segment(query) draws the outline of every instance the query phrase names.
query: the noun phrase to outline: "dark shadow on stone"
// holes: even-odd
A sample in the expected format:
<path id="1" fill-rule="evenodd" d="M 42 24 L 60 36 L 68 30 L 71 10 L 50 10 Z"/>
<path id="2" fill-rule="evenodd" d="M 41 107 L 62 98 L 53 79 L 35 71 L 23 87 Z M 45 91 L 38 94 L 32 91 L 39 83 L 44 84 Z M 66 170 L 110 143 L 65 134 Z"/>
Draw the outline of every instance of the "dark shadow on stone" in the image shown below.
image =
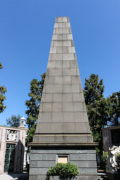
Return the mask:
<path id="1" fill-rule="evenodd" d="M 16 178 L 18 180 L 29 180 L 29 178 L 28 173 L 20 173 L 22 174 L 18 173 L 16 174 L 14 173 L 9 173 L 9 174 L 12 178 Z"/>

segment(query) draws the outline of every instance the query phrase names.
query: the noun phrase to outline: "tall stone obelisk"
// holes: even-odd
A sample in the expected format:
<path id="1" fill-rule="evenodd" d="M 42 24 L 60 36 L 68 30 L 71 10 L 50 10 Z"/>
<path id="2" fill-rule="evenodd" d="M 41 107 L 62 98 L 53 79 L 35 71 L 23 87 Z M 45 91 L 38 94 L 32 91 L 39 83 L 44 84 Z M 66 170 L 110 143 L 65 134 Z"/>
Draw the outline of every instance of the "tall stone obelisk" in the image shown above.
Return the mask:
<path id="1" fill-rule="evenodd" d="M 84 175 L 84 180 L 88 180 L 90 176 L 91 180 L 96 180 L 97 173 L 96 158 L 96 154 L 95 149 L 96 143 L 94 143 L 91 134 L 87 115 L 82 88 L 78 66 L 76 56 L 70 24 L 68 17 L 57 17 L 55 23 L 49 57 L 46 76 L 45 81 L 40 108 L 39 116 L 37 124 L 36 132 L 33 139 L 33 142 L 29 144 L 31 147 L 30 175 L 30 180 L 45 180 L 47 170 L 58 162 L 65 162 L 69 161 L 75 164 L 79 167 L 80 173 L 77 180 L 82 180 Z"/>

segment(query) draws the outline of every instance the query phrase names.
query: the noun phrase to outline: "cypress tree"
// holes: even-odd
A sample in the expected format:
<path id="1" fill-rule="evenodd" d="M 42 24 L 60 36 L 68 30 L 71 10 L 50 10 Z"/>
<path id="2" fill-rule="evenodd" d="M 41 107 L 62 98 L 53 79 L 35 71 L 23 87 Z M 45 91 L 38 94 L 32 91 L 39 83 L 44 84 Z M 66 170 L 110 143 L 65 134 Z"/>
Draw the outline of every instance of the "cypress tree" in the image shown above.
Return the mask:
<path id="1" fill-rule="evenodd" d="M 39 109 L 40 102 L 41 100 L 42 94 L 44 83 L 45 77 L 45 73 L 41 75 L 41 81 L 36 80 L 38 79 L 33 79 L 30 83 L 30 93 L 27 95 L 31 98 L 30 99 L 26 101 L 27 110 L 26 111 L 27 116 L 26 123 L 27 124 L 28 124 L 27 138 L 27 142 L 31 142 L 33 138 L 33 136 L 35 132 L 37 119 L 38 119 Z"/>

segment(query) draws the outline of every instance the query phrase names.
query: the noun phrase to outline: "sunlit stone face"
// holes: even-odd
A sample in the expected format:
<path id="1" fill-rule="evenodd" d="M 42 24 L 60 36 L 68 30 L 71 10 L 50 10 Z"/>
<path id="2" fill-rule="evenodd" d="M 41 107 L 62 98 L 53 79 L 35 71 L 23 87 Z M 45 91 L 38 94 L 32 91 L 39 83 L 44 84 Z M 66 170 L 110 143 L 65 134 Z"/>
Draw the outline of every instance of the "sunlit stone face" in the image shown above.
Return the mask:
<path id="1" fill-rule="evenodd" d="M 59 156 L 58 159 L 58 163 L 62 163 L 66 164 L 68 161 L 68 157 L 66 156 Z"/>

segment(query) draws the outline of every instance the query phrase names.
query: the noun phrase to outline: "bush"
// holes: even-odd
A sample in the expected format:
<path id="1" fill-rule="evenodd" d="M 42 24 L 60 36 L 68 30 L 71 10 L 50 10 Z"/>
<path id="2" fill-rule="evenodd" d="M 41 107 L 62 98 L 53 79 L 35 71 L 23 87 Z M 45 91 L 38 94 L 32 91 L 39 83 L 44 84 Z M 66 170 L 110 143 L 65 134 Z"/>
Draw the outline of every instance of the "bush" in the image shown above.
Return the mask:
<path id="1" fill-rule="evenodd" d="M 101 167 L 104 169 L 102 170 L 106 170 L 106 165 L 108 154 L 108 152 L 103 152 L 102 156 L 101 157 Z"/>
<path id="2" fill-rule="evenodd" d="M 70 178 L 74 177 L 79 174 L 78 167 L 77 166 L 73 164 L 68 162 L 69 163 L 64 164 L 62 163 L 58 163 L 53 167 L 50 168 L 47 173 L 47 176 L 59 176 L 61 178 Z"/>

